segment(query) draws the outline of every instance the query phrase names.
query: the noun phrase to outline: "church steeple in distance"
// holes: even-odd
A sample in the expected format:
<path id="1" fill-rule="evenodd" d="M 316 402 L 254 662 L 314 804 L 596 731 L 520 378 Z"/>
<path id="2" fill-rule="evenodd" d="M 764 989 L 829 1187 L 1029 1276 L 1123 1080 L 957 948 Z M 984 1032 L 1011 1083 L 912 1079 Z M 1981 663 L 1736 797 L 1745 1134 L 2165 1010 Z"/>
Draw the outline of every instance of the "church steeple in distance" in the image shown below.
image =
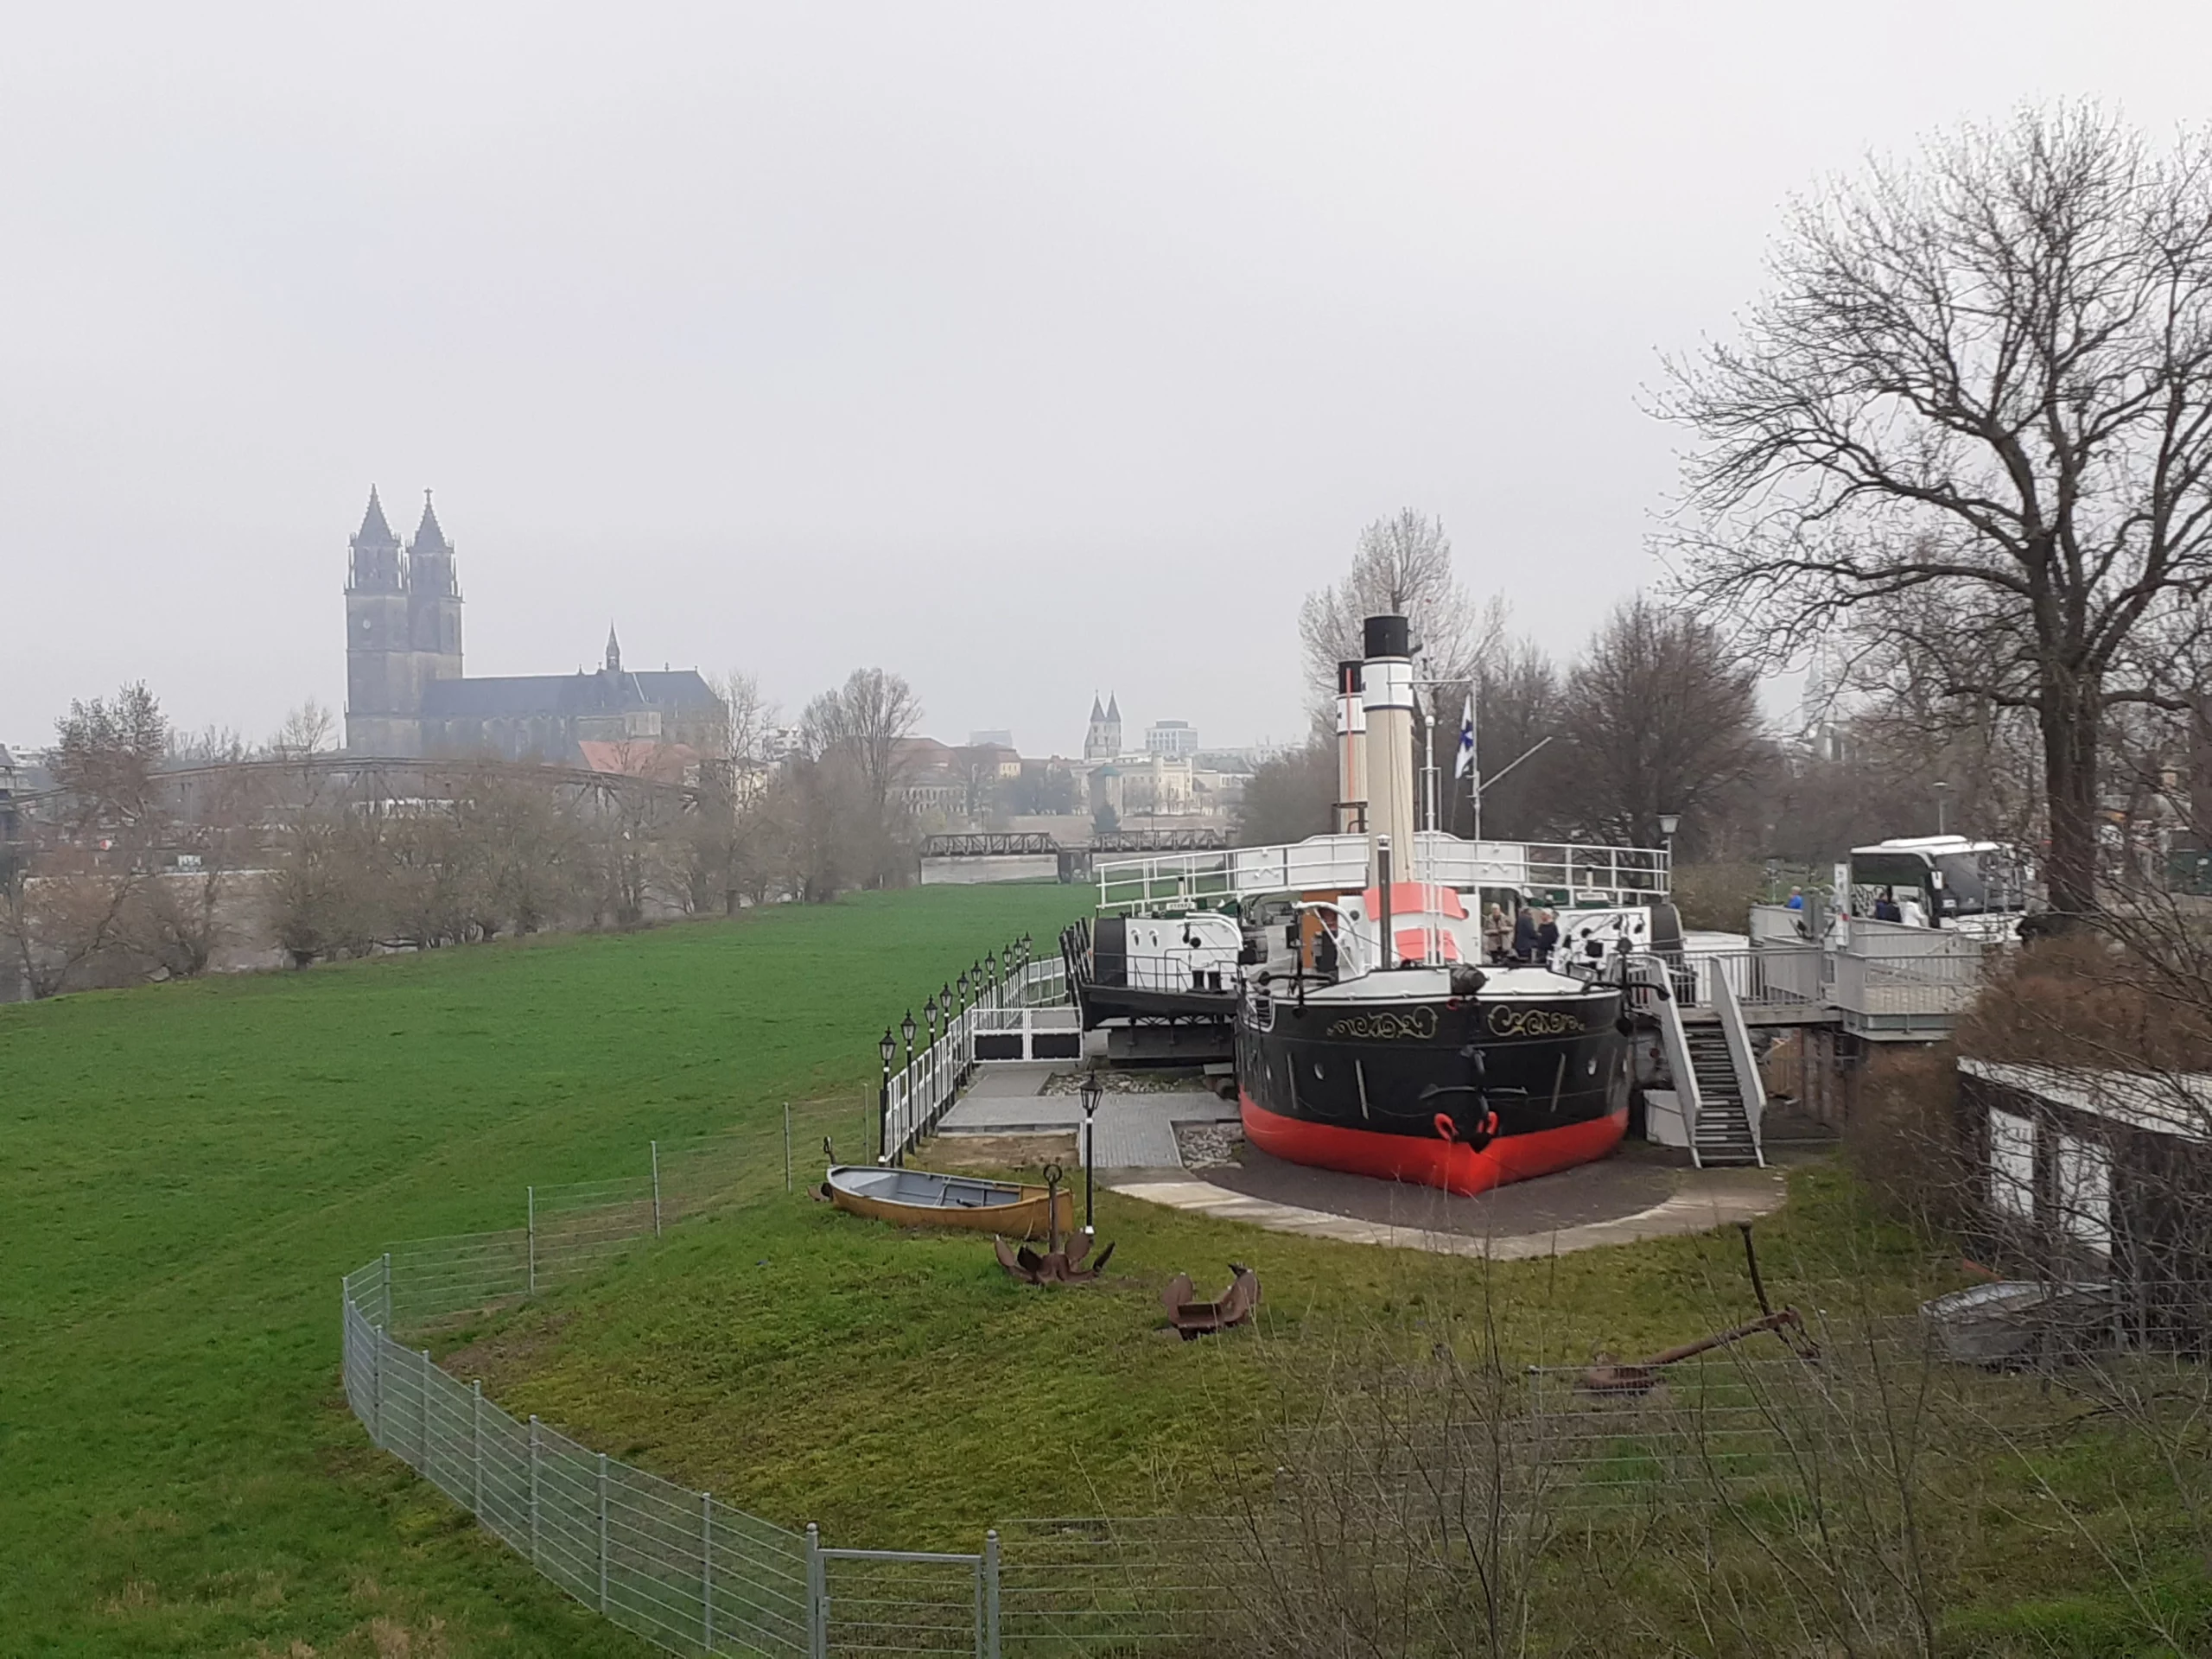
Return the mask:
<path id="1" fill-rule="evenodd" d="M 614 626 L 611 621 L 605 651 L 604 664 L 606 671 L 611 674 L 621 673 L 620 649 Z"/>
<path id="2" fill-rule="evenodd" d="M 422 518 L 409 547 L 407 573 L 410 634 L 415 657 L 415 672 L 418 686 L 436 680 L 460 678 L 463 674 L 461 604 L 454 547 L 437 520 L 426 488 Z"/>
<path id="3" fill-rule="evenodd" d="M 397 593 L 404 586 L 399 556 L 399 543 L 389 527 L 376 488 L 372 486 L 360 529 L 350 540 L 352 556 L 349 574 L 348 591 Z"/>

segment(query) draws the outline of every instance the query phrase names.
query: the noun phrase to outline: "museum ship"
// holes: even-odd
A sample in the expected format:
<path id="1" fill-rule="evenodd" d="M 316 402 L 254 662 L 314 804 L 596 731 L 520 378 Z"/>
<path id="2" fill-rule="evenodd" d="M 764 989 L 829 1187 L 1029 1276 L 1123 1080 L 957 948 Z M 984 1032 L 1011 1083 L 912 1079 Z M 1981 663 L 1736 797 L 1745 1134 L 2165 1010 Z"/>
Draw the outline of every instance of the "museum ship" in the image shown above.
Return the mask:
<path id="1" fill-rule="evenodd" d="M 1631 1088 L 1627 957 L 1675 927 L 1671 906 L 1650 902 L 1664 885 L 1664 853 L 1561 849 L 1565 888 L 1539 891 L 1567 905 L 1551 964 L 1484 963 L 1483 907 L 1530 903 L 1527 849 L 1495 849 L 1417 830 L 1414 817 L 1415 691 L 1406 619 L 1378 615 L 1364 623 L 1365 659 L 1339 670 L 1339 840 L 1365 830 L 1370 880 L 1356 892 L 1309 888 L 1291 901 L 1291 918 L 1243 977 L 1235 1024 L 1236 1075 L 1243 1128 L 1254 1147 L 1285 1160 L 1468 1194 L 1603 1157 L 1616 1147 L 1627 1128 Z M 1592 869 L 1601 854 L 1611 887 L 1577 892 L 1573 874 Z"/>

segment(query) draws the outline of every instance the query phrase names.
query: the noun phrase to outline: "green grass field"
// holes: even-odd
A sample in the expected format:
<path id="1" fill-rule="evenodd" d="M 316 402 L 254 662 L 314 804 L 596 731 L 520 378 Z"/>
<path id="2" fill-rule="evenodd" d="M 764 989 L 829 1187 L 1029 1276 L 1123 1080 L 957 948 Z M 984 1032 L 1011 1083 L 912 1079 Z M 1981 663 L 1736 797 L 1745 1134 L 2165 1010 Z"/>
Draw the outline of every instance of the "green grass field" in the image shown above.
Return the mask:
<path id="1" fill-rule="evenodd" d="M 1082 889 L 1010 886 L 916 890 L 621 937 L 550 938 L 268 976 L 81 996 L 0 1010 L 0 1653 L 94 1655 L 406 1651 L 507 1654 L 641 1653 L 480 1536 L 362 1441 L 335 1388 L 338 1277 L 391 1240 L 516 1224 L 522 1185 L 639 1173 L 645 1146 L 747 1122 L 761 1128 L 760 1158 L 781 1160 L 767 1128 L 785 1098 L 832 1102 L 856 1139 L 873 1113 L 874 1046 L 887 1017 L 918 1004 L 949 969 L 1025 931 L 1048 941 L 1083 903 Z"/>
<path id="2" fill-rule="evenodd" d="M 1490 1309 L 1516 1360 L 1646 1351 L 1742 1315 L 1750 1301 L 1733 1231 L 1499 1268 L 1263 1233 L 1105 1198 L 1101 1231 L 1120 1246 L 1106 1281 L 1046 1294 L 1007 1282 L 976 1236 L 906 1235 L 781 1192 L 780 1103 L 801 1101 L 800 1171 L 825 1126 L 857 1144 L 872 1116 L 875 1038 L 955 965 L 1024 930 L 1047 939 L 1087 895 L 1047 886 L 908 891 L 626 937 L 561 938 L 1 1009 L 0 1198 L 0 1654 L 639 1655 L 649 1650 L 565 1599 L 400 1465 L 370 1447 L 337 1391 L 338 1277 L 393 1240 L 517 1224 L 521 1186 L 639 1172 L 645 1141 L 734 1129 L 754 1147 L 759 1196 L 686 1222 L 593 1279 L 440 1340 L 448 1368 L 599 1447 L 787 1525 L 816 1520 L 833 1543 L 972 1548 L 982 1527 L 1006 1517 L 1208 1505 L 1263 1434 L 1285 1359 L 1308 1360 L 1350 1328 L 1414 1338 Z M 2126 1540 L 2163 1474 L 2139 1448 L 2089 1425 L 2011 1464 L 1972 1469 L 1946 1652 L 2158 1653 L 2094 1551 Z M 1835 1311 L 1903 1311 L 1957 1271 L 1940 1248 L 1870 1217 L 1840 1169 L 1799 1171 L 1789 1207 L 1759 1230 L 1776 1294 Z M 1179 1268 L 1214 1282 L 1232 1257 L 1259 1267 L 1268 1290 L 1262 1332 L 1186 1346 L 1163 1332 L 1156 1290 Z M 2142 1593 L 2212 1613 L 2170 1529 L 2152 1538 L 2159 1575 Z M 1675 1573 L 1647 1585 L 1651 1615 L 1700 1653 Z"/>

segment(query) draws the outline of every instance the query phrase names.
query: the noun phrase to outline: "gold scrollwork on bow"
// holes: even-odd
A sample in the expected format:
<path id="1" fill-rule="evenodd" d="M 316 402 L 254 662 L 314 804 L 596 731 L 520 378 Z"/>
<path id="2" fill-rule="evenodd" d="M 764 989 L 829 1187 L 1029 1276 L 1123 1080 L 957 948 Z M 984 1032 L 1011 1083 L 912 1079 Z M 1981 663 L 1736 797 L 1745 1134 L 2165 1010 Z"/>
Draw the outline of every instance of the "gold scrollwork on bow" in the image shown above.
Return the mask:
<path id="1" fill-rule="evenodd" d="M 1439 1027 L 1434 1009 L 1423 1006 L 1406 1014 L 1385 1010 L 1335 1020 L 1325 1030 L 1331 1038 L 1389 1039 L 1426 1039 L 1434 1037 Z"/>
<path id="2" fill-rule="evenodd" d="M 1487 1022 L 1491 1033 L 1500 1037 L 1551 1036 L 1580 1033 L 1587 1029 L 1583 1020 L 1578 1015 L 1551 1009 L 1535 1008 L 1518 1008 L 1494 1003 L 1488 1011 Z"/>

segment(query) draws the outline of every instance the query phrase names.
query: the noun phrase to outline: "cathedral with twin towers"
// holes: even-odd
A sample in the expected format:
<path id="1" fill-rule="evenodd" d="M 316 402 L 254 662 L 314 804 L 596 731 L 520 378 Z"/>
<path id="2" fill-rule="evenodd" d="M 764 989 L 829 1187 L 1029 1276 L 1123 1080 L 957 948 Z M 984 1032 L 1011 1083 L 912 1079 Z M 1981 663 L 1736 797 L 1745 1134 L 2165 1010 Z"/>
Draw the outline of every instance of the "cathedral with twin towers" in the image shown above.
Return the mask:
<path id="1" fill-rule="evenodd" d="M 437 519 L 427 490 L 419 525 L 404 550 L 372 487 L 360 530 L 353 536 L 345 595 L 347 637 L 346 752 L 357 755 L 404 758 L 480 755 L 607 770 L 635 770 L 641 751 L 699 747 L 710 741 L 726 716 L 721 701 L 697 670 L 626 671 L 611 625 L 601 668 L 569 674 L 467 677 L 463 666 L 462 599 L 454 547 Z"/>

